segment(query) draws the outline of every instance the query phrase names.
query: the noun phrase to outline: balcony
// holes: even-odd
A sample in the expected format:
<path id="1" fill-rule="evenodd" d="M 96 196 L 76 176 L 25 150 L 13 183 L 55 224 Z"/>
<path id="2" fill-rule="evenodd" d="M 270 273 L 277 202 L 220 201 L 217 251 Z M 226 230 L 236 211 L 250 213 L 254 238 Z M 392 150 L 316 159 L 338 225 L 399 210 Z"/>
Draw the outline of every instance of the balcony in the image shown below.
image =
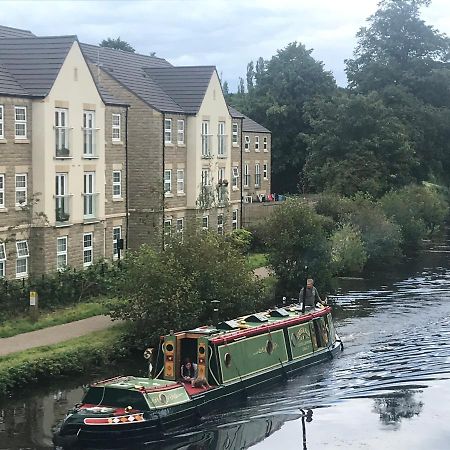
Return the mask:
<path id="1" fill-rule="evenodd" d="M 93 158 L 98 158 L 97 145 L 98 129 L 90 128 L 83 128 L 84 143 L 83 152 L 83 157 L 88 159 Z"/>
<path id="2" fill-rule="evenodd" d="M 99 193 L 83 193 L 83 217 L 84 221 L 96 221 L 98 218 L 98 203 Z"/>
<path id="3" fill-rule="evenodd" d="M 62 159 L 73 157 L 70 150 L 70 128 L 66 127 L 55 127 L 55 158 Z"/>
<path id="4" fill-rule="evenodd" d="M 202 141 L 202 158 L 204 159 L 208 159 L 212 158 L 212 143 L 211 141 L 212 135 L 207 135 L 203 134 L 201 135 Z"/>
<path id="5" fill-rule="evenodd" d="M 218 150 L 217 154 L 218 158 L 225 158 L 228 156 L 227 147 L 227 136 L 225 135 L 218 135 Z"/>
<path id="6" fill-rule="evenodd" d="M 55 195 L 55 222 L 56 226 L 65 226 L 70 224 L 71 210 L 71 195 Z"/>

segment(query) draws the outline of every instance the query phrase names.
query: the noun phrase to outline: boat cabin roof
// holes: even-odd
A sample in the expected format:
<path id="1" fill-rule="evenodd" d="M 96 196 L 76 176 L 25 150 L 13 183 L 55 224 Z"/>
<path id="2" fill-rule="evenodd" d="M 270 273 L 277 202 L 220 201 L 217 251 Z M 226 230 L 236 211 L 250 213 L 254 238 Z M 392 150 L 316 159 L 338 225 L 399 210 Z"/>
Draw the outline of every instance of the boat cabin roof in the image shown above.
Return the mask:
<path id="1" fill-rule="evenodd" d="M 223 342 L 229 342 L 238 338 L 274 330 L 306 322 L 325 315 L 332 311 L 330 307 L 312 308 L 302 313 L 300 305 L 291 305 L 286 307 L 273 309 L 240 317 L 234 320 L 230 320 L 219 323 L 217 326 L 208 325 L 176 333 L 175 336 L 180 336 L 196 338 L 201 337 L 205 337 L 211 342 L 215 344 L 219 344 Z"/>
<path id="2" fill-rule="evenodd" d="M 92 384 L 91 387 L 104 387 L 117 389 L 137 391 L 143 393 L 152 392 L 160 390 L 167 390 L 167 389 L 179 387 L 179 383 L 162 379 L 154 379 L 130 376 L 119 376 L 114 378 L 103 380 Z"/>

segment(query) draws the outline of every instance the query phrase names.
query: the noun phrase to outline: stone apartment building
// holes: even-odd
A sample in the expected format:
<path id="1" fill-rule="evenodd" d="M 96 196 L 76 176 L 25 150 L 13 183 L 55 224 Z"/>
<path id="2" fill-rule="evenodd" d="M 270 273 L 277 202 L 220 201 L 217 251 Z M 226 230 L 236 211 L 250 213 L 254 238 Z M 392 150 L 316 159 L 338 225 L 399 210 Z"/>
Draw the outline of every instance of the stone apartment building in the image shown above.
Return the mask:
<path id="1" fill-rule="evenodd" d="M 75 36 L 51 37 L 37 37 L 28 32 L 0 27 L 0 277 L 21 278 L 61 269 L 67 265 L 78 268 L 88 267 L 97 259 L 112 259 L 118 256 L 117 240 L 126 237 L 127 222 L 126 199 L 126 103 L 114 100 L 104 89 L 99 91 Z"/>
<path id="2" fill-rule="evenodd" d="M 160 246 L 192 225 L 222 233 L 240 227 L 243 203 L 258 200 L 270 193 L 270 132 L 226 104 L 215 66 L 174 67 L 165 59 L 79 43 L 76 37 L 37 37 L 29 32 L 0 27 L 0 124 L 4 135 L 0 137 L 0 243 L 0 268 L 9 277 L 27 276 L 17 272 L 18 258 L 27 258 L 27 271 L 36 274 L 57 269 L 65 265 L 84 268 L 96 259 L 110 259 L 117 256 L 116 240 L 124 238 L 126 248 L 136 249 L 144 243 Z M 33 213 L 42 214 L 46 220 L 35 216 L 32 224 L 23 224 L 29 211 L 15 200 L 22 199 L 25 191 L 26 199 L 39 198 Z M 13 243 L 9 227 L 21 223 Z M 26 135 L 21 137 L 14 130 L 21 130 L 21 120 L 26 122 Z"/>

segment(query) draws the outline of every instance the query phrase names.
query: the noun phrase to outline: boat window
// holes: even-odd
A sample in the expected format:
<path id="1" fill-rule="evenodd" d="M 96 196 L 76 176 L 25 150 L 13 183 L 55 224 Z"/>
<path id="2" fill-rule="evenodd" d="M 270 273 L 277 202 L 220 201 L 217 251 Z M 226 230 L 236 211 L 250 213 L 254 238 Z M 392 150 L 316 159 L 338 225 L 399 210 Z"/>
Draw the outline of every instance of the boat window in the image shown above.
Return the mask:
<path id="1" fill-rule="evenodd" d="M 224 355 L 224 359 L 225 365 L 226 367 L 230 367 L 231 366 L 231 362 L 232 358 L 230 354 L 231 353 L 227 353 Z"/>
<path id="2" fill-rule="evenodd" d="M 167 343 L 165 347 L 167 351 L 172 352 L 174 349 L 173 344 L 171 343 Z"/>
<path id="3" fill-rule="evenodd" d="M 148 410 L 148 405 L 142 393 L 124 389 L 96 387 L 91 387 L 88 391 L 83 399 L 83 403 L 87 404 L 91 404 L 99 406 L 107 406 L 123 408 L 130 406 L 134 409 L 141 410 Z"/>
<path id="4" fill-rule="evenodd" d="M 200 346 L 198 350 L 198 351 L 201 355 L 205 354 L 205 348 L 206 347 Z"/>
<path id="5" fill-rule="evenodd" d="M 267 341 L 266 350 L 269 355 L 272 354 L 273 350 L 273 342 L 270 340 Z"/>

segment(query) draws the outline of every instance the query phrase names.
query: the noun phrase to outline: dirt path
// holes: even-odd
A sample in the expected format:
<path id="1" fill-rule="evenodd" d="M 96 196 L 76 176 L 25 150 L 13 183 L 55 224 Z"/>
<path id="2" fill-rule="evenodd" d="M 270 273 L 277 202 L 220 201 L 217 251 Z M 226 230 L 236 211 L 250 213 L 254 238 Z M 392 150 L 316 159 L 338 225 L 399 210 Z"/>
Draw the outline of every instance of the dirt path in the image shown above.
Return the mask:
<path id="1" fill-rule="evenodd" d="M 269 276 L 273 273 L 268 267 L 261 267 L 253 270 L 254 274 L 259 278 L 265 278 Z"/>
<path id="2" fill-rule="evenodd" d="M 8 354 L 22 351 L 37 347 L 56 344 L 94 332 L 106 329 L 118 323 L 119 322 L 112 322 L 110 318 L 106 316 L 95 316 L 93 317 L 77 321 L 27 333 L 20 334 L 12 337 L 0 339 L 0 356 L 4 356 Z"/>

